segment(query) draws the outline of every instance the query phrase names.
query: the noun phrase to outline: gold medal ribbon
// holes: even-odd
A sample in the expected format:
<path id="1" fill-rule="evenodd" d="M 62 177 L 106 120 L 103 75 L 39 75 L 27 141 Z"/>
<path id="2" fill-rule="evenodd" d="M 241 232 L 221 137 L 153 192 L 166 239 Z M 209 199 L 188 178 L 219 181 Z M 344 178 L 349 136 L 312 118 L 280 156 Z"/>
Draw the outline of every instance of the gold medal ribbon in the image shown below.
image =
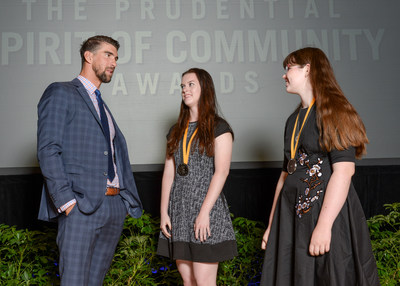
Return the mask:
<path id="1" fill-rule="evenodd" d="M 189 123 L 188 124 L 184 134 L 183 143 L 182 150 L 183 148 L 183 163 L 187 165 L 188 162 L 191 145 L 192 142 L 198 130 L 198 128 L 194 131 L 189 141 L 188 145 L 186 144 L 187 140 L 187 135 L 188 131 Z"/>
<path id="2" fill-rule="evenodd" d="M 314 97 L 308 108 L 305 116 L 303 120 L 302 125 L 297 136 L 296 144 L 294 145 L 295 132 L 298 121 L 299 116 L 300 112 L 298 113 L 295 124 L 293 130 L 291 140 L 291 159 L 294 159 L 297 149 L 300 136 L 301 133 L 305 123 L 310 111 L 311 111 L 311 108 L 315 102 L 315 98 Z"/>

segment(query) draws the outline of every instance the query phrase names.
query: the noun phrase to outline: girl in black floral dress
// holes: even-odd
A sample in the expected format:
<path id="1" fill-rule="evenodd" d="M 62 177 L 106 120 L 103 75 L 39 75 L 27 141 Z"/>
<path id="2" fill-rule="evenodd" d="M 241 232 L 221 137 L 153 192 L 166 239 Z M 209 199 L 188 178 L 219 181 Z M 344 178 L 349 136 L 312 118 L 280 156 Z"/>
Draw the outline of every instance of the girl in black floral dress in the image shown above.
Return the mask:
<path id="1" fill-rule="evenodd" d="M 300 95 L 301 104 L 289 118 L 286 123 L 284 139 L 284 162 L 282 172 L 277 185 L 268 227 L 263 237 L 262 248 L 266 249 L 262 275 L 261 285 L 303 286 L 316 285 L 342 286 L 351 285 L 379 285 L 379 281 L 365 217 L 351 179 L 355 171 L 355 158 L 360 158 L 365 152 L 365 145 L 368 141 L 363 123 L 355 110 L 345 97 L 336 80 L 328 59 L 319 48 L 304 48 L 289 54 L 283 62 L 286 71 L 283 77 L 286 83 L 286 92 Z"/>

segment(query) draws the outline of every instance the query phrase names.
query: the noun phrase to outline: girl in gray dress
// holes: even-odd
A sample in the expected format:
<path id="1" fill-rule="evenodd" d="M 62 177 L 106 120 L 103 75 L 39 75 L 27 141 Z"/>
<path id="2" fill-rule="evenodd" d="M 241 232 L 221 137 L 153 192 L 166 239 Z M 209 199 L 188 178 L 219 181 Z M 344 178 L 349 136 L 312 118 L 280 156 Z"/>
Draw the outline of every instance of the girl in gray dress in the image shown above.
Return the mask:
<path id="1" fill-rule="evenodd" d="M 201 69 L 193 68 L 182 74 L 182 100 L 180 114 L 177 122 L 170 130 L 168 136 L 166 158 L 162 182 L 161 211 L 161 230 L 157 253 L 175 260 L 185 285 L 216 285 L 218 262 L 233 258 L 237 253 L 236 242 L 228 207 L 222 190 L 229 172 L 231 159 L 233 140 L 233 133 L 228 123 L 217 114 L 217 103 L 213 81 L 209 73 Z"/>

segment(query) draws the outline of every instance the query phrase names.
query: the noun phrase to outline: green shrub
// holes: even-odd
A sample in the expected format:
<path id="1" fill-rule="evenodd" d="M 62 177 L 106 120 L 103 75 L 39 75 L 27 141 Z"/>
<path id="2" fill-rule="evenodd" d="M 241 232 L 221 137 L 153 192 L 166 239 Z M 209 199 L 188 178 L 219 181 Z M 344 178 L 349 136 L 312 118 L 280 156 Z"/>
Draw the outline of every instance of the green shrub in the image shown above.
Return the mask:
<path id="1" fill-rule="evenodd" d="M 384 204 L 388 214 L 384 215 L 377 215 L 371 218 L 367 221 L 369 227 L 371 238 L 372 247 L 376 261 L 381 284 L 382 285 L 387 285 L 391 286 L 400 285 L 400 203 Z"/>
<path id="2" fill-rule="evenodd" d="M 174 262 L 169 259 L 156 255 L 156 251 L 159 233 L 159 218 L 153 219 L 148 214 L 144 214 L 140 219 L 127 218 L 125 222 L 125 226 L 110 269 L 105 279 L 105 285 L 182 285 L 182 281 L 178 271 Z M 237 240 L 238 248 L 238 256 L 231 260 L 222 262 L 219 267 L 218 278 L 217 285 L 245 285 L 254 278 L 257 279 L 260 272 L 263 256 L 263 252 L 260 248 L 262 236 L 265 228 L 262 223 L 239 217 L 232 220 Z"/>
<path id="3" fill-rule="evenodd" d="M 238 256 L 231 260 L 220 263 L 218 271 L 217 285 L 246 285 L 252 281 L 259 281 L 264 256 L 264 252 L 261 248 L 261 241 L 265 230 L 265 226 L 263 223 L 246 219 L 242 217 L 239 217 L 232 220 L 236 238 L 238 251 Z"/>
<path id="4" fill-rule="evenodd" d="M 179 274 L 174 265 L 169 260 L 160 256 L 156 255 L 159 231 L 159 220 L 151 218 L 149 214 L 144 213 L 140 219 L 135 219 L 130 217 L 125 220 L 123 232 L 116 250 L 112 264 L 104 280 L 104 285 L 176 285 L 181 280 Z"/>
<path id="5" fill-rule="evenodd" d="M 126 218 L 124 228 L 112 264 L 104 282 L 105 285 L 183 285 L 175 263 L 169 259 L 156 255 L 156 251 L 159 233 L 159 219 L 144 213 L 140 219 Z M 58 251 L 56 245 L 56 229 L 49 229 L 43 232 L 37 231 L 19 230 L 14 227 L 0 224 L 0 285 L 59 285 L 59 280 L 57 272 Z M 231 260 L 220 263 L 217 285 L 246 285 L 250 282 L 256 283 L 259 279 L 264 255 L 260 247 L 261 241 L 265 227 L 262 223 L 239 217 L 232 220 L 236 236 L 238 248 L 238 256 Z M 400 202 L 385 206 L 389 214 L 374 216 L 368 220 L 372 245 L 378 268 L 379 277 L 382 285 L 400 285 Z"/>
<path id="6" fill-rule="evenodd" d="M 50 285 L 58 282 L 57 271 L 58 250 L 55 241 L 56 234 L 54 230 L 49 229 L 46 233 L 37 231 L 17 230 L 16 228 L 1 224 L 0 229 L 0 285 Z"/>

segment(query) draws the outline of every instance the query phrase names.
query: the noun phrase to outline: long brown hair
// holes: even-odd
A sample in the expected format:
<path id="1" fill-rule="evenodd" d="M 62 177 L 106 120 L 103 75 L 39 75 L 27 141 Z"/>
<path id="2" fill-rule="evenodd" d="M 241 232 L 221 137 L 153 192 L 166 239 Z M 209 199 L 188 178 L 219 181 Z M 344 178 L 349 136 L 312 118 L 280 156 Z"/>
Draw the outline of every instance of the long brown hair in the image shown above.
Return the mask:
<path id="1" fill-rule="evenodd" d="M 361 158 L 362 155 L 366 153 L 366 144 L 369 142 L 366 133 L 365 127 L 359 115 L 344 95 L 336 79 L 332 68 L 328 59 L 322 50 L 311 47 L 307 47 L 293 52 L 287 56 L 283 62 L 284 69 L 289 64 L 296 64 L 302 66 L 310 63 L 310 81 L 313 91 L 313 95 L 315 99 L 317 119 L 317 123 L 320 133 L 320 144 L 323 149 L 329 152 L 333 149 L 342 150 L 349 148 L 350 146 L 354 146 L 356 150 L 356 158 Z"/>
<path id="2" fill-rule="evenodd" d="M 201 92 L 198 107 L 198 122 L 197 124 L 198 130 L 193 143 L 197 142 L 199 147 L 199 152 L 204 154 L 204 150 L 208 156 L 214 156 L 214 130 L 215 124 L 219 117 L 218 114 L 218 107 L 214 84 L 211 75 L 205 70 L 197 68 L 191 68 L 183 73 L 182 77 L 187 74 L 194 73 L 197 77 L 200 84 Z M 180 113 L 176 124 L 168 137 L 166 154 L 169 159 L 175 153 L 179 146 L 180 141 L 188 124 L 190 113 L 189 109 L 182 100 L 180 109 Z"/>

